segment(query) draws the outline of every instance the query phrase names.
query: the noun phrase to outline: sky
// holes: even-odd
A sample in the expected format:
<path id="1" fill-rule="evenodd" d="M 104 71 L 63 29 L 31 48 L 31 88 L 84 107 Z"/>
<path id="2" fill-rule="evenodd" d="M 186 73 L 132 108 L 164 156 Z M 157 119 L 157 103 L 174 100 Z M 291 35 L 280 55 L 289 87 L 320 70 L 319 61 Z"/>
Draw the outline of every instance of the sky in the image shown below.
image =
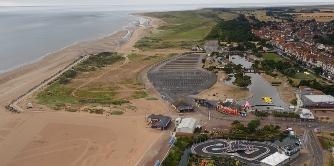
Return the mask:
<path id="1" fill-rule="evenodd" d="M 319 4 L 317 3 L 324 4 L 329 3 L 333 4 L 334 0 L 278 0 L 280 1 L 274 0 L 0 0 L 0 6 L 28 6 L 35 5 L 39 6 L 39 5 L 43 6 L 54 5 L 62 5 L 60 6 L 67 5 L 145 5 L 149 4 L 152 5 L 175 4 L 218 4 L 222 5 L 227 4 L 249 4 L 247 5 L 256 4 L 283 4 L 281 5 L 288 4 L 302 4 L 306 3 L 311 4 Z"/>

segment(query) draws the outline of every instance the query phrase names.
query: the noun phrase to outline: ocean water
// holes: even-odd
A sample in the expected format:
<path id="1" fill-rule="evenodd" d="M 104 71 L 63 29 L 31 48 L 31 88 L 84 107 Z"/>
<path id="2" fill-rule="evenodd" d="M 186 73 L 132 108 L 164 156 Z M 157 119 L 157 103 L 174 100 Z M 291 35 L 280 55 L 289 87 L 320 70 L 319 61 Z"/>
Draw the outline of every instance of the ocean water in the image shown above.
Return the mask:
<path id="1" fill-rule="evenodd" d="M 107 5 L 103 6 L 99 5 L 95 6 L 90 5 L 84 6 L 16 6 L 0 6 L 0 74 L 4 72 L 17 67 L 37 60 L 49 53 L 58 50 L 76 42 L 92 40 L 112 33 L 122 29 L 126 26 L 130 26 L 138 17 L 130 15 L 132 13 L 154 11 L 164 11 L 189 10 L 210 7 L 225 7 L 230 8 L 248 6 L 276 6 L 272 4 L 226 4 L 218 4 L 166 5 Z"/>
<path id="2" fill-rule="evenodd" d="M 102 10 L 98 8 L 85 9 L 81 8 L 37 7 L 0 7 L 0 73 L 4 72 L 17 67 L 37 60 L 49 53 L 60 49 L 77 42 L 92 40 L 99 37 L 105 36 L 129 26 L 135 22 L 139 18 L 134 16 L 130 15 L 131 11 Z"/>
<path id="3" fill-rule="evenodd" d="M 49 53 L 54 52 L 65 47 L 78 42 L 91 40 L 108 35 L 123 29 L 127 26 L 133 26 L 135 22 L 139 20 L 139 17 L 131 15 L 131 13 L 154 11 L 181 10 L 190 9 L 195 9 L 201 7 L 195 5 L 145 6 L 119 6 L 115 5 L 103 6 L 89 6 L 6 6 L 8 7 L 0 6 L 0 74 L 23 65 L 36 61 Z"/>

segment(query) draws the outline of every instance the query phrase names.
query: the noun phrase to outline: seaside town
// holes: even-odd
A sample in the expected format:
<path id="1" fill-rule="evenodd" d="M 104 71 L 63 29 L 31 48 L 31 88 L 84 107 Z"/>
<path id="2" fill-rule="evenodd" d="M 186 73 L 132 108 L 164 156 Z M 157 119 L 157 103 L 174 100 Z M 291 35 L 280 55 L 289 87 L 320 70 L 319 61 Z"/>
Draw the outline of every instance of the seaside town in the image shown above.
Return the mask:
<path id="1" fill-rule="evenodd" d="M 40 61 L 22 67 L 0 76 L 0 92 L 4 92 L 0 104 L 4 108 L 0 114 L 0 165 L 8 166 L 69 165 L 165 166 L 323 166 L 334 166 L 334 7 L 323 6 L 315 7 L 306 7 L 238 8 L 209 8 L 185 11 L 157 12 L 136 14 L 137 20 L 124 29 L 104 38 L 71 46 L 44 58 Z"/>
<path id="2" fill-rule="evenodd" d="M 317 37 L 333 33 L 333 22 L 318 22 L 315 20 L 307 20 L 305 21 L 282 22 L 278 23 L 271 23 L 259 29 L 253 30 L 253 33 L 262 38 L 269 40 L 271 44 L 278 48 L 282 52 L 288 56 L 293 57 L 301 62 L 305 67 L 310 68 L 317 68 L 321 69 L 319 74 L 325 77 L 330 80 L 333 80 L 334 72 L 334 61 L 332 60 L 334 51 L 334 49 L 332 45 L 320 43 Z"/>

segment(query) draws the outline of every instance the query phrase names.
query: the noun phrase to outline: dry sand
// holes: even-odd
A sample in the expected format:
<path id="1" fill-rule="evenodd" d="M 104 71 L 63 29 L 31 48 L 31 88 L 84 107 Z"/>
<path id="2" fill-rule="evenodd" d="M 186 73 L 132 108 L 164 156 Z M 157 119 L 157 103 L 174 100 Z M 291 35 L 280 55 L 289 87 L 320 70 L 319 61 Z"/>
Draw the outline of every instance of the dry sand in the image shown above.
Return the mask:
<path id="1" fill-rule="evenodd" d="M 210 100 L 223 101 L 226 99 L 231 98 L 237 100 L 244 99 L 250 96 L 248 89 L 244 88 L 240 88 L 236 86 L 230 85 L 228 85 L 224 83 L 227 76 L 228 75 L 223 72 L 218 72 L 217 77 L 217 81 L 212 87 L 208 89 L 203 91 L 197 95 L 200 98 Z"/>
<path id="2" fill-rule="evenodd" d="M 140 102 L 136 103 L 137 109 L 135 113 L 118 116 L 112 116 L 107 118 L 104 116 L 85 113 L 51 112 L 53 111 L 35 112 L 28 111 L 18 114 L 12 113 L 5 111 L 4 106 L 17 97 L 25 93 L 30 89 L 52 75 L 63 69 L 81 56 L 90 53 L 97 53 L 103 51 L 115 51 L 115 49 L 125 53 L 133 49 L 133 45 L 138 39 L 146 34 L 150 28 L 144 28 L 142 27 L 137 29 L 131 38 L 131 41 L 123 45 L 119 49 L 116 41 L 123 36 L 125 32 L 121 32 L 105 38 L 91 42 L 81 43 L 62 50 L 44 58 L 36 63 L 25 66 L 7 73 L 0 76 L 0 165 L 3 166 L 40 166 L 78 165 L 91 166 L 115 165 L 122 166 L 137 165 L 144 157 L 149 148 L 163 136 L 159 130 L 154 130 L 148 127 L 145 121 L 145 115 L 152 112 L 161 113 L 168 110 L 168 106 L 159 100 Z M 157 104 L 161 106 L 155 110 L 150 109 Z M 152 24 L 156 24 L 153 19 Z"/>

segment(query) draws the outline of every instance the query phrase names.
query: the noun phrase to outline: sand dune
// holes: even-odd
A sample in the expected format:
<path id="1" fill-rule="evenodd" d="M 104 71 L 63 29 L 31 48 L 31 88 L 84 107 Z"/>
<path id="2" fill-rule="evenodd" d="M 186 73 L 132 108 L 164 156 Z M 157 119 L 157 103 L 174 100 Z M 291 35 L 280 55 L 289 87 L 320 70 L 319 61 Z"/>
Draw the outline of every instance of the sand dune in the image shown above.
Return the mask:
<path id="1" fill-rule="evenodd" d="M 153 130 L 147 126 L 144 118 L 150 107 L 159 101 L 152 101 L 154 104 L 150 103 L 140 105 L 135 113 L 119 116 L 114 116 L 107 118 L 100 115 L 94 115 L 86 113 L 74 113 L 49 111 L 39 112 L 32 112 L 26 111 L 19 114 L 12 113 L 5 110 L 4 106 L 8 104 L 13 100 L 52 75 L 63 69 L 81 56 L 90 53 L 95 53 L 103 51 L 113 51 L 118 50 L 122 52 L 127 52 L 133 49 L 133 44 L 147 32 L 144 27 L 138 27 L 132 36 L 130 42 L 118 47 L 117 41 L 124 35 L 124 31 L 105 38 L 91 42 L 81 43 L 67 48 L 48 56 L 37 62 L 20 68 L 4 74 L 0 76 L 0 165 L 3 166 L 60 166 L 97 166 L 112 165 L 123 166 L 136 165 L 143 157 L 145 153 L 152 144 L 159 140 L 162 135 L 159 130 Z M 162 112 L 169 109 L 166 105 L 161 104 L 160 108 L 153 111 Z"/>

